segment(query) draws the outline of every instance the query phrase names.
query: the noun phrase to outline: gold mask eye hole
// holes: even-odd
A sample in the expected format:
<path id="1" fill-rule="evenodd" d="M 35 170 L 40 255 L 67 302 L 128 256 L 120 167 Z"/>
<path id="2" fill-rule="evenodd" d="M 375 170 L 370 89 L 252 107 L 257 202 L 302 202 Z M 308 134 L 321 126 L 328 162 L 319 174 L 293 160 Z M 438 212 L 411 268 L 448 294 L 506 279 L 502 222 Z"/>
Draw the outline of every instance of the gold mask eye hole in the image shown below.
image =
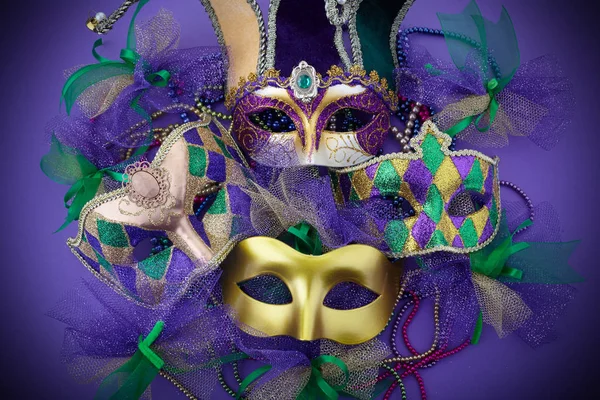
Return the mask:
<path id="1" fill-rule="evenodd" d="M 323 305 L 329 308 L 337 310 L 350 310 L 363 307 L 371 303 L 377 299 L 379 295 L 366 287 L 356 283 L 348 281 L 337 283 L 328 293 L 323 301 Z"/>
<path id="2" fill-rule="evenodd" d="M 344 108 L 335 112 L 328 120 L 326 126 L 326 130 L 339 133 L 352 132 L 356 131 L 368 125 L 377 115 L 363 110 L 352 108 Z"/>
<path id="3" fill-rule="evenodd" d="M 279 278 L 273 275 L 266 274 L 264 275 L 260 275 L 237 283 L 238 287 L 248 296 L 263 303 L 277 305 L 290 304 L 292 301 L 292 296 L 290 291 L 286 284 Z"/>

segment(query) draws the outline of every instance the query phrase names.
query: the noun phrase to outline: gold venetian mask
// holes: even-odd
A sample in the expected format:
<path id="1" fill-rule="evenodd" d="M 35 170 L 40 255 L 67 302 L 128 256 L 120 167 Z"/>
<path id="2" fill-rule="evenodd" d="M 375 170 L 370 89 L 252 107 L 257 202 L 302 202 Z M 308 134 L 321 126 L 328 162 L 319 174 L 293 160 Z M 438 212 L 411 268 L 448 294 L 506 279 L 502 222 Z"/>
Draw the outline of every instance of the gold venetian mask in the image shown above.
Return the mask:
<path id="1" fill-rule="evenodd" d="M 320 256 L 304 255 L 278 240 L 265 237 L 254 237 L 241 241 L 228 256 L 222 265 L 224 273 L 222 282 L 224 301 L 236 311 L 240 323 L 270 336 L 288 335 L 303 340 L 329 339 L 345 344 L 360 344 L 373 338 L 384 329 L 393 310 L 398 293 L 402 270 L 399 265 L 394 265 L 378 250 L 366 245 L 349 245 Z M 259 277 L 273 277 L 285 285 L 290 297 L 284 304 L 269 304 L 252 297 L 242 289 L 243 284 Z M 350 283 L 373 293 L 375 298 L 370 303 L 354 309 L 335 309 L 327 306 L 326 298 L 338 285 Z"/>

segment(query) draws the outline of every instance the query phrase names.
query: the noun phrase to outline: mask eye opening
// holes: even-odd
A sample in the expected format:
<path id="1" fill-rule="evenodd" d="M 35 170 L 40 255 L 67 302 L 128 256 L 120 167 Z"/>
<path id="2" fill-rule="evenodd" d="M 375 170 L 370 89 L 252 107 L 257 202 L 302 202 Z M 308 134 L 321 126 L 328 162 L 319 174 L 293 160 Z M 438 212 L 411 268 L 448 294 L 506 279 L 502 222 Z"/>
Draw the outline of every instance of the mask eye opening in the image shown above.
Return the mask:
<path id="1" fill-rule="evenodd" d="M 263 109 L 249 113 L 247 116 L 249 121 L 257 128 L 266 131 L 274 133 L 287 133 L 297 130 L 292 118 L 283 111 L 275 108 L 263 108 Z"/>
<path id="2" fill-rule="evenodd" d="M 263 274 L 237 283 L 238 287 L 248 296 L 263 303 L 274 305 L 279 305 L 290 304 L 293 299 L 290 291 L 285 282 L 275 275 L 267 274 Z"/>
<path id="3" fill-rule="evenodd" d="M 173 244 L 169 238 L 165 235 L 158 235 L 156 236 L 148 237 L 142 240 L 134 247 L 133 252 L 133 259 L 137 262 L 141 262 L 171 247 Z"/>
<path id="4" fill-rule="evenodd" d="M 354 282 L 349 281 L 345 281 L 336 284 L 327 294 L 322 304 L 326 307 L 337 310 L 351 310 L 360 308 L 366 306 L 381 296 L 366 287 Z"/>
<path id="5" fill-rule="evenodd" d="M 462 217 L 470 215 L 478 211 L 486 205 L 489 201 L 491 194 L 487 193 L 482 193 L 475 190 L 465 189 L 454 196 L 449 202 L 447 210 L 450 216 L 458 217 Z"/>
<path id="6" fill-rule="evenodd" d="M 352 132 L 360 130 L 369 124 L 375 119 L 377 115 L 361 109 L 347 107 L 339 110 L 330 116 L 326 124 L 325 129 L 329 131 L 341 133 Z"/>

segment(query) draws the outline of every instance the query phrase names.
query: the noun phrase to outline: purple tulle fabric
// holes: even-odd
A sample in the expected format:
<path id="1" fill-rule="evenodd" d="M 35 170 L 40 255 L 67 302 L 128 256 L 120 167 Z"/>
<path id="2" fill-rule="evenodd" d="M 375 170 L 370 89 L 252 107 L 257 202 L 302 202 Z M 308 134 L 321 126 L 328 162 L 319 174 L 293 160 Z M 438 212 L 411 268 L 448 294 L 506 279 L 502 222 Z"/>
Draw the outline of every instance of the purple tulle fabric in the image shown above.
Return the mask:
<path id="1" fill-rule="evenodd" d="M 217 370 L 220 366 L 219 357 L 230 353 L 235 330 L 233 321 L 223 307 L 207 307 L 219 277 L 219 273 L 212 273 L 197 279 L 184 296 L 177 298 L 153 308 L 142 307 L 123 297 L 99 281 L 85 281 L 49 311 L 49 315 L 67 325 L 62 352 L 62 357 L 72 375 L 82 383 L 99 382 L 124 363 L 136 352 L 140 335 L 146 337 L 159 319 L 165 322 L 164 329 L 151 347 L 165 362 L 164 370 L 200 398 L 209 398 L 217 382 Z"/>
<path id="2" fill-rule="evenodd" d="M 548 342 L 555 338 L 554 325 L 568 303 L 574 298 L 575 288 L 567 283 L 581 281 L 580 277 L 568 266 L 567 260 L 573 248 L 569 248 L 557 259 L 556 252 L 552 253 L 553 261 L 545 260 L 543 256 L 529 257 L 516 253 L 508 259 L 507 265 L 519 268 L 523 273 L 524 280 L 520 282 L 500 277 L 500 281 L 519 296 L 531 311 L 531 315 L 514 331 L 530 346 L 535 347 Z M 433 284 L 441 294 L 441 322 L 446 321 L 453 326 L 445 328 L 451 335 L 451 341 L 455 343 L 466 339 L 473 331 L 478 314 L 484 305 L 480 304 L 471 275 L 469 257 L 440 253 L 420 258 L 420 264 L 425 273 L 417 287 Z M 540 243 L 556 245 L 559 240 L 560 226 L 555 212 L 548 203 L 543 203 L 534 208 L 535 222 L 531 227 L 515 236 L 515 241 L 535 242 L 531 246 L 536 253 L 535 243 Z M 519 224 L 529 217 L 529 210 L 519 203 L 508 203 L 505 207 L 509 229 L 513 232 Z M 508 236 L 500 232 L 489 247 L 493 248 L 496 242 L 501 242 Z M 553 251 L 544 247 L 543 251 Z"/>
<path id="3" fill-rule="evenodd" d="M 254 171 L 252 181 L 242 189 L 251 199 L 249 212 L 246 217 L 248 232 L 243 236 L 262 236 L 277 237 L 289 227 L 302 222 L 308 223 L 319 232 L 323 245 L 327 248 L 337 248 L 352 243 L 360 243 L 380 247 L 384 232 L 380 232 L 378 237 L 368 230 L 370 216 L 362 209 L 338 210 L 332 192 L 330 176 L 325 168 L 309 167 L 295 167 L 280 169 L 258 166 Z"/>
<path id="4" fill-rule="evenodd" d="M 508 117 L 503 120 L 498 116 L 487 132 L 478 131 L 473 123 L 466 129 L 458 134 L 458 138 L 466 140 L 476 145 L 487 147 L 500 147 L 508 144 L 508 135 L 526 136 L 537 145 L 546 150 L 550 150 L 556 145 L 571 122 L 575 105 L 570 81 L 565 77 L 556 58 L 550 55 L 545 55 L 524 63 L 518 69 L 510 82 L 496 97 L 500 105 L 500 109 Z M 436 59 L 423 48 L 416 45 L 407 55 L 406 66 L 396 71 L 397 87 L 402 95 L 433 107 L 439 115 L 433 117 L 434 121 L 440 123 L 442 130 L 446 130 L 463 118 L 463 114 L 453 119 L 447 114 L 443 120 L 439 116 L 444 109 L 472 96 L 486 96 L 486 84 L 489 78 L 482 73 L 478 59 L 473 51 L 467 58 L 465 67 L 459 71 L 452 62 Z"/>
<path id="5" fill-rule="evenodd" d="M 200 95 L 209 101 L 219 99 L 223 92 L 225 73 L 223 58 L 218 48 L 208 47 L 198 47 L 186 49 L 178 49 L 179 35 L 179 27 L 169 12 L 163 11 L 146 23 L 137 26 L 137 50 L 142 58 L 136 65 L 133 77 L 133 83 L 123 89 L 109 107 L 99 115 L 95 114 L 97 109 L 79 101 L 80 115 L 67 116 L 61 115 L 52 120 L 46 128 L 48 135 L 54 133 L 62 144 L 79 150 L 85 157 L 99 168 L 105 168 L 122 161 L 123 149 L 131 148 L 149 144 L 152 138 L 147 132 L 150 127 L 146 122 L 151 114 L 177 104 L 193 106 L 195 96 Z M 170 73 L 169 85 L 165 87 L 152 86 L 146 79 L 148 69 L 153 72 L 165 70 Z M 110 78 L 110 82 L 100 81 L 91 86 L 88 91 L 99 90 L 102 94 L 92 93 L 97 96 L 106 96 L 116 78 Z M 178 116 L 186 109 L 178 107 L 168 111 Z M 138 129 L 130 130 L 137 123 L 143 124 Z M 207 86 L 218 88 L 222 89 L 206 89 Z M 188 117 L 192 118 L 194 114 L 187 112 Z M 81 97 L 86 99 L 86 91 Z"/>

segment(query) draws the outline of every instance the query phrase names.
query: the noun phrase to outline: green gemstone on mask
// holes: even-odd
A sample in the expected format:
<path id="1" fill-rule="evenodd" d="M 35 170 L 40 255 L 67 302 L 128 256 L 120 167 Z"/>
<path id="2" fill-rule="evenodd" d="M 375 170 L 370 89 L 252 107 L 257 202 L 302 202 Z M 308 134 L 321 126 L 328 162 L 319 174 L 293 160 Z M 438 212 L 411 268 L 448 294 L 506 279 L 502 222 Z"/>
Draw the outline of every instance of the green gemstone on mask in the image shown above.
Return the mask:
<path id="1" fill-rule="evenodd" d="M 312 80 L 310 76 L 306 74 L 303 74 L 299 76 L 297 80 L 298 87 L 302 89 L 306 89 L 310 88 L 311 84 L 312 84 Z"/>

